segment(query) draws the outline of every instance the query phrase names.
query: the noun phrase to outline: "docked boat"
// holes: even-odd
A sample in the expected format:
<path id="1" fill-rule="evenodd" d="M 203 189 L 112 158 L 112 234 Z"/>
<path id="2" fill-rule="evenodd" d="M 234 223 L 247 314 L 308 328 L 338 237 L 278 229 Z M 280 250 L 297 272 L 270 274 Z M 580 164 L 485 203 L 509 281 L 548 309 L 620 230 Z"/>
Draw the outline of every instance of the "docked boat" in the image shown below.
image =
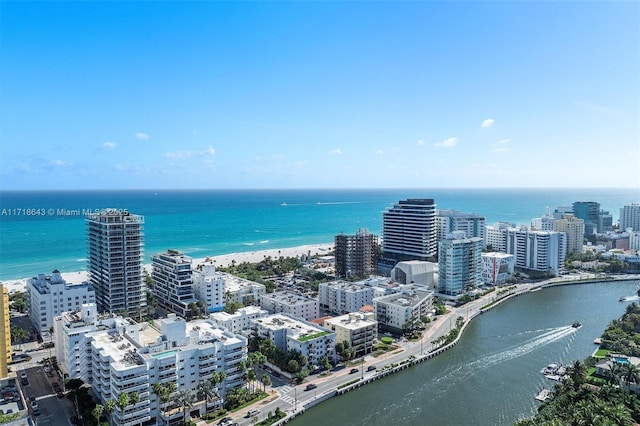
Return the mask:
<path id="1" fill-rule="evenodd" d="M 626 297 L 622 296 L 624 297 L 620 297 L 619 300 L 621 302 L 626 301 Z"/>
<path id="2" fill-rule="evenodd" d="M 544 402 L 550 399 L 551 393 L 551 391 L 547 389 L 542 389 L 535 397 L 535 399 L 541 402 Z"/>
<path id="3" fill-rule="evenodd" d="M 577 328 L 581 327 L 582 324 L 579 322 L 577 321 L 573 323 L 572 326 L 573 328 Z"/>
<path id="4" fill-rule="evenodd" d="M 542 374 L 546 376 L 546 375 L 550 375 L 555 373 L 561 366 L 561 364 L 553 363 L 551 363 L 541 371 Z"/>

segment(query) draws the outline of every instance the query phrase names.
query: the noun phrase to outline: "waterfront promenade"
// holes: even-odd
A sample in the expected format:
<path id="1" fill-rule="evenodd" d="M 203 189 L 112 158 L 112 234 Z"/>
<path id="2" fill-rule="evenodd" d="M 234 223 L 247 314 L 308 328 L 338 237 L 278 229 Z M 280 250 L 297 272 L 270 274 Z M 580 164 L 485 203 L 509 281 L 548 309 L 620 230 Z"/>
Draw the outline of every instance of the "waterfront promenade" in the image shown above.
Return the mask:
<path id="1" fill-rule="evenodd" d="M 353 361 L 347 368 L 333 372 L 326 377 L 310 376 L 303 384 L 295 386 L 290 383 L 274 382 L 273 387 L 274 393 L 267 398 L 229 416 L 241 425 L 253 424 L 251 419 L 243 417 L 249 409 L 259 409 L 258 421 L 265 419 L 269 412 L 274 412 L 277 406 L 289 415 L 278 424 L 284 423 L 303 413 L 308 409 L 328 399 L 361 387 L 371 382 L 430 359 L 457 345 L 466 327 L 473 318 L 509 299 L 548 287 L 562 285 L 577 285 L 595 282 L 629 280 L 640 280 L 640 275 L 601 276 L 603 275 L 582 273 L 583 274 L 571 274 L 535 283 L 525 283 L 509 286 L 513 289 L 500 295 L 493 292 L 457 308 L 449 307 L 447 314 L 440 316 L 430 324 L 420 340 L 414 341 L 396 340 L 395 345 L 399 348 L 377 357 L 367 356 L 363 359 Z M 463 317 L 465 321 L 456 340 L 444 347 L 436 348 L 431 343 L 441 336 L 448 334 L 455 327 L 457 317 Z M 311 391 L 304 391 L 308 383 L 314 383 L 317 387 Z M 349 374 L 351 368 L 358 368 L 358 374 Z M 367 371 L 369 366 L 376 366 L 375 370 Z"/>

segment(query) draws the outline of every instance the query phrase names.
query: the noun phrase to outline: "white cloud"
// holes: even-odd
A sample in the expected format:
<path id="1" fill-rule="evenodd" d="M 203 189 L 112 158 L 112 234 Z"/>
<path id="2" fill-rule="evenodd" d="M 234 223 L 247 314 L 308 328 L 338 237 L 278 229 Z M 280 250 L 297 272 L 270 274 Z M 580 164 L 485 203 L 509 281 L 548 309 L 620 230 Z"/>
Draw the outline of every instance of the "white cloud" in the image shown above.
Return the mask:
<path id="1" fill-rule="evenodd" d="M 112 150 L 116 148 L 117 144 L 114 142 L 105 142 L 103 145 L 103 149 L 108 150 Z"/>
<path id="2" fill-rule="evenodd" d="M 384 150 L 380 149 L 380 150 L 375 151 L 375 155 L 379 156 L 383 156 L 384 154 Z"/>
<path id="3" fill-rule="evenodd" d="M 494 123 L 494 119 L 490 118 L 483 120 L 481 124 L 481 128 L 487 128 L 491 127 Z"/>
<path id="4" fill-rule="evenodd" d="M 73 165 L 73 163 L 69 161 L 65 160 L 56 159 L 51 161 L 51 165 L 55 167 L 68 167 Z"/>
<path id="5" fill-rule="evenodd" d="M 337 148 L 329 152 L 330 155 L 341 155 L 342 153 L 341 149 L 339 148 Z"/>
<path id="6" fill-rule="evenodd" d="M 214 147 L 210 145 L 207 149 L 207 150 L 203 152 L 203 155 L 215 155 L 216 151 Z"/>
<path id="7" fill-rule="evenodd" d="M 497 142 L 500 144 L 505 144 L 510 142 L 512 140 L 510 139 L 506 138 L 508 139 L 502 139 Z"/>
<path id="8" fill-rule="evenodd" d="M 135 132 L 135 137 L 140 140 L 144 140 L 146 141 L 150 139 L 150 137 L 148 134 L 141 132 L 137 132 L 136 134 Z"/>
<path id="9" fill-rule="evenodd" d="M 495 151 L 498 152 L 504 152 L 508 151 L 508 148 L 504 147 L 499 147 L 501 148 L 496 148 Z"/>
<path id="10" fill-rule="evenodd" d="M 441 142 L 435 143 L 434 146 L 438 147 L 447 148 L 454 147 L 456 146 L 458 142 L 458 138 L 454 137 L 451 137 Z"/>
<path id="11" fill-rule="evenodd" d="M 420 138 L 417 142 L 417 145 L 421 146 L 424 145 L 424 141 L 421 139 Z"/>

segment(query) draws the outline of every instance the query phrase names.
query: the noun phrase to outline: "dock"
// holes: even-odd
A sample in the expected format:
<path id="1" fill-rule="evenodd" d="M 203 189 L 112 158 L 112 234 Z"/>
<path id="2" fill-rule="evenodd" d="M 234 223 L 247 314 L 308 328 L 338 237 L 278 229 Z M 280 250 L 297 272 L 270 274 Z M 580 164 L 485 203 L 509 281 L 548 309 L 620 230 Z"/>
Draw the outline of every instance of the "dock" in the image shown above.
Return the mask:
<path id="1" fill-rule="evenodd" d="M 546 401 L 550 398 L 551 392 L 550 390 L 546 389 L 542 389 L 535 397 L 536 400 L 541 402 L 545 402 Z"/>

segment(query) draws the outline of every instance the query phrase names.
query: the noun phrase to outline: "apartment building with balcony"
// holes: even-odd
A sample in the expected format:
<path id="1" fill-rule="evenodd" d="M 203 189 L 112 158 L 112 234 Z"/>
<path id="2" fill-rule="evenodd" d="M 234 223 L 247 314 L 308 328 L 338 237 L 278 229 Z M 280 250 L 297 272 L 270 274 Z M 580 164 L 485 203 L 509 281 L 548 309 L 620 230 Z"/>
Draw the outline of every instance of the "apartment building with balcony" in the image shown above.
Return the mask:
<path id="1" fill-rule="evenodd" d="M 373 352 L 375 343 L 377 339 L 378 322 L 375 320 L 375 316 L 373 312 L 364 313 L 358 312 L 353 312 L 336 317 L 325 319 L 323 323 L 324 327 L 332 331 L 336 334 L 336 342 L 340 342 L 347 341 L 356 350 L 356 356 L 362 356 Z"/>
<path id="2" fill-rule="evenodd" d="M 214 401 L 197 401 L 190 410 L 203 414 L 208 409 L 220 408 L 228 390 L 245 384 L 241 364 L 247 357 L 247 339 L 220 328 L 210 320 L 202 320 L 187 322 L 174 314 L 159 321 L 157 328 L 148 324 L 113 316 L 109 318 L 93 317 L 98 314 L 95 305 L 85 305 L 80 312 L 66 313 L 57 319 L 56 354 L 71 361 L 71 367 L 63 367 L 66 371 L 92 385 L 93 392 L 103 405 L 109 399 L 116 400 L 121 393 L 135 394 L 134 402 L 123 408 L 116 407 L 111 416 L 111 424 L 121 426 L 171 424 L 182 420 L 182 413 L 174 402 L 163 404 L 153 390 L 153 384 L 173 382 L 178 390 L 183 389 L 195 391 L 200 381 L 209 380 L 215 372 L 223 371 L 226 375 L 225 380 L 217 385 L 220 398 Z M 79 369 L 74 370 L 75 363 L 79 363 Z"/>
<path id="3" fill-rule="evenodd" d="M 146 298 L 142 273 L 144 254 L 143 228 L 144 220 L 143 216 L 131 214 L 129 212 L 115 209 L 106 209 L 96 213 L 88 214 L 86 218 L 88 242 L 87 249 L 89 283 L 93 286 L 99 312 L 111 312 L 126 315 L 137 315 L 146 305 Z"/>
<path id="4" fill-rule="evenodd" d="M 515 256 L 515 266 L 522 269 L 541 272 L 553 275 L 558 275 L 564 272 L 564 262 L 567 250 L 566 246 L 567 240 L 565 232 L 547 231 L 533 231 L 525 229 L 512 228 L 506 231 L 506 252 Z"/>
<path id="5" fill-rule="evenodd" d="M 375 292 L 374 288 L 370 286 L 366 286 L 364 281 L 355 282 L 335 281 L 318 284 L 318 298 L 319 306 L 323 309 L 336 314 L 342 314 L 359 311 L 362 306 L 371 305 Z"/>
<path id="6" fill-rule="evenodd" d="M 224 274 L 217 272 L 214 265 L 205 265 L 192 271 L 193 290 L 196 298 L 204 303 L 209 312 L 218 312 L 225 308 L 225 285 Z"/>
<path id="7" fill-rule="evenodd" d="M 276 292 L 263 295 L 260 302 L 262 309 L 266 310 L 271 314 L 283 313 L 299 319 L 308 320 L 318 318 L 319 314 L 319 303 L 317 299 L 312 298 L 300 295 L 296 293 L 286 292 Z"/>
<path id="8" fill-rule="evenodd" d="M 336 333 L 324 327 L 318 325 L 287 314 L 274 314 L 266 317 L 253 320 L 258 337 L 265 339 L 271 339 L 274 343 L 276 348 L 285 353 L 294 350 L 299 352 L 307 358 L 309 365 L 320 366 L 325 355 L 330 360 L 335 360 Z"/>
<path id="9" fill-rule="evenodd" d="M 92 286 L 85 282 L 76 284 L 68 283 L 62 278 L 61 274 L 58 270 L 54 270 L 50 275 L 41 274 L 28 280 L 26 284 L 26 300 L 29 317 L 34 325 L 41 333 L 47 331 L 52 327 L 54 317 L 66 311 L 78 310 L 84 304 L 91 303 L 95 303 L 95 292 Z"/>
<path id="10" fill-rule="evenodd" d="M 375 272 L 377 259 L 378 247 L 378 237 L 370 232 L 366 229 L 359 229 L 355 235 L 347 235 L 343 233 L 335 236 L 335 261 L 336 277 L 343 278 L 357 277 L 364 278 Z"/>
<path id="11" fill-rule="evenodd" d="M 481 256 L 483 244 L 483 240 L 477 237 L 467 238 L 463 232 L 457 231 L 451 234 L 448 234 L 447 238 L 439 243 L 439 258 L 438 267 L 439 275 L 437 289 L 438 294 L 447 298 L 456 298 L 465 293 L 467 289 L 472 288 L 482 285 L 482 260 Z"/>
<path id="12" fill-rule="evenodd" d="M 422 286 L 412 285 L 402 286 L 401 291 L 385 296 L 373 298 L 373 303 L 375 318 L 379 325 L 380 329 L 387 330 L 397 333 L 403 333 L 409 324 L 413 321 L 429 314 L 433 312 L 433 298 L 434 292 Z"/>
<path id="13" fill-rule="evenodd" d="M 486 221 L 484 216 L 474 213 L 467 213 L 449 209 L 438 209 L 436 218 L 437 242 L 444 240 L 447 234 L 457 231 L 462 231 L 467 238 L 478 237 L 484 241 L 486 232 Z"/>
<path id="14" fill-rule="evenodd" d="M 181 253 L 175 250 L 169 250 L 166 252 L 157 254 L 152 257 L 152 274 L 153 288 L 152 292 L 159 304 L 171 312 L 175 313 L 183 317 L 188 317 L 190 309 L 189 305 L 198 301 L 195 297 L 193 289 L 192 268 L 192 258 Z"/>
<path id="15" fill-rule="evenodd" d="M 219 326 L 224 328 L 233 333 L 240 334 L 251 329 L 252 325 L 254 319 L 262 318 L 268 316 L 269 312 L 258 307 L 254 306 L 249 306 L 237 310 L 236 312 L 232 314 L 225 312 L 218 312 L 210 314 L 209 318 Z"/>

